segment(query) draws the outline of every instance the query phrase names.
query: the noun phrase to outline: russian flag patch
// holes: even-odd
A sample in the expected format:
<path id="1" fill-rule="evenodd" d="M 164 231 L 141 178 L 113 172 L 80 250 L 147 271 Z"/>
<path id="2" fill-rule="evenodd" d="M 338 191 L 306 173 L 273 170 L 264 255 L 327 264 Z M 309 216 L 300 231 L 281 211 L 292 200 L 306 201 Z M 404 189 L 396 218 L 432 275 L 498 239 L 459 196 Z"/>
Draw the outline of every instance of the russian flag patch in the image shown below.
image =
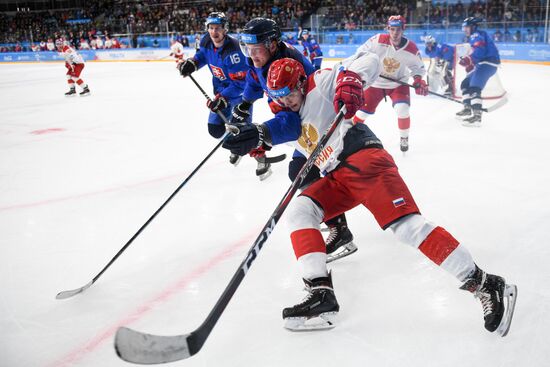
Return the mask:
<path id="1" fill-rule="evenodd" d="M 401 197 L 392 201 L 395 208 L 399 207 L 405 205 L 405 201 L 403 197 Z"/>

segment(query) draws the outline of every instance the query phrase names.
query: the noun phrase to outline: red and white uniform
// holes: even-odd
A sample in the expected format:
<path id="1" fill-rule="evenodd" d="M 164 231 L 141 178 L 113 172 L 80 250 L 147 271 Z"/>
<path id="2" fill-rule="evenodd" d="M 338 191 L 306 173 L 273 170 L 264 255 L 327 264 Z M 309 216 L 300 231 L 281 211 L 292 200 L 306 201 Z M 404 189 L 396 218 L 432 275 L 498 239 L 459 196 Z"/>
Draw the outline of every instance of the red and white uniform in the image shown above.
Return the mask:
<path id="1" fill-rule="evenodd" d="M 68 69 L 66 74 L 67 76 L 68 84 L 72 87 L 75 83 L 83 88 L 87 86 L 80 77 L 80 75 L 85 65 L 84 60 L 80 54 L 74 49 L 68 45 L 64 45 L 60 53 L 65 59 L 65 67 Z"/>
<path id="2" fill-rule="evenodd" d="M 399 240 L 418 249 L 431 260 L 462 281 L 476 268 L 469 251 L 444 229 L 429 222 L 421 215 L 412 195 L 400 175 L 393 159 L 371 132 L 372 138 L 361 138 L 361 130 L 366 131 L 348 119 L 342 121 L 321 153 L 316 163 L 327 175 L 308 186 L 289 206 L 286 219 L 291 230 L 291 239 L 294 251 L 302 270 L 302 276 L 307 279 L 327 276 L 325 242 L 319 229 L 320 223 L 337 216 L 359 205 L 366 207 L 374 216 L 381 228 L 391 228 Z M 325 69 L 317 71 L 308 78 L 305 98 L 299 112 L 302 123 L 302 135 L 292 145 L 308 157 L 335 117 L 333 102 L 340 65 L 336 65 L 332 70 Z M 380 72 L 381 64 L 375 55 L 368 53 L 359 53 L 341 63 L 348 69 L 359 74 L 368 86 L 375 82 Z M 344 143 L 353 145 L 354 140 L 362 142 L 341 163 L 338 159 Z"/>
<path id="3" fill-rule="evenodd" d="M 175 57 L 176 61 L 181 60 L 183 60 L 184 56 L 184 50 L 183 46 L 179 41 L 178 43 L 177 41 L 173 43 L 170 48 L 171 49 L 171 53 L 170 55 Z"/>
<path id="4" fill-rule="evenodd" d="M 389 34 L 378 34 L 370 38 L 366 43 L 359 47 L 357 53 L 367 51 L 374 53 L 379 57 L 382 69 L 381 74 L 408 83 L 409 77 L 417 75 L 421 77 L 426 73 L 425 67 L 418 49 L 414 42 L 403 37 L 400 47 L 396 48 L 391 43 Z M 408 86 L 404 86 L 392 81 L 379 77 L 370 88 L 365 91 L 364 98 L 365 106 L 359 110 L 354 118 L 355 122 L 362 122 L 370 115 L 374 113 L 379 103 L 384 97 L 389 96 L 391 100 L 398 117 L 398 124 L 402 137 L 408 137 L 408 130 L 410 126 L 410 115 L 409 111 L 410 101 L 410 92 Z"/>

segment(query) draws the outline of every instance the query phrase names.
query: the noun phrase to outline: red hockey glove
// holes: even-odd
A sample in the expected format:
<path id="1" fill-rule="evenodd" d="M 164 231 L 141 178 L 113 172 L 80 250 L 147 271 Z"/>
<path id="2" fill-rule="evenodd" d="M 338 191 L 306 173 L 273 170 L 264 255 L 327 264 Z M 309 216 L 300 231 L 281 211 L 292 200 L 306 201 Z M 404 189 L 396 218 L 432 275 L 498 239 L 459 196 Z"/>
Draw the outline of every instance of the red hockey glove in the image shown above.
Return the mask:
<path id="1" fill-rule="evenodd" d="M 309 57 L 311 61 L 313 61 L 317 55 L 315 52 L 311 52 L 313 53 L 310 53 Z"/>
<path id="2" fill-rule="evenodd" d="M 460 65 L 465 67 L 466 71 L 467 72 L 471 72 L 469 71 L 473 70 L 474 66 L 473 62 L 470 56 L 464 56 L 466 57 L 461 57 L 459 63 Z"/>
<path id="3" fill-rule="evenodd" d="M 363 83 L 361 77 L 353 71 L 345 70 L 339 73 L 337 77 L 335 94 L 333 102 L 336 113 L 340 110 L 339 103 L 342 102 L 346 107 L 346 113 L 343 118 L 349 119 L 354 116 L 355 112 L 362 107 L 364 99 L 363 94 Z"/>
<path id="4" fill-rule="evenodd" d="M 417 95 L 421 95 L 425 96 L 428 95 L 428 90 L 429 92 L 428 86 L 421 76 L 417 75 L 415 77 L 414 75 L 414 80 L 412 85 L 414 88 Z"/>
<path id="5" fill-rule="evenodd" d="M 224 98 L 221 94 L 217 94 L 214 99 L 215 100 L 207 100 L 207 106 L 213 113 L 217 113 L 218 111 L 222 111 L 228 107 L 229 105 L 225 97 Z"/>
<path id="6" fill-rule="evenodd" d="M 303 55 L 307 57 L 308 55 L 308 51 L 307 50 L 303 50 Z"/>

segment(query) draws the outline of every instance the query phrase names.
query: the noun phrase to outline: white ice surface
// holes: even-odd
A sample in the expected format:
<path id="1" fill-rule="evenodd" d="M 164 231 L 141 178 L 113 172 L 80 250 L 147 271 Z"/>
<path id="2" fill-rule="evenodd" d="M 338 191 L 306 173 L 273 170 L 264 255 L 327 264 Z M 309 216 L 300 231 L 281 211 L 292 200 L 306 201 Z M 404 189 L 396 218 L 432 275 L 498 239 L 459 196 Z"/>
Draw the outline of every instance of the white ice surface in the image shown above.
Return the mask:
<path id="1" fill-rule="evenodd" d="M 89 98 L 67 98 L 63 64 L 0 65 L 0 367 L 127 366 L 113 352 L 113 334 L 120 324 L 155 334 L 172 335 L 186 333 L 201 325 L 289 185 L 286 162 L 274 165 L 272 177 L 262 183 L 255 177 L 255 161 L 245 157 L 236 169 L 227 162 L 229 153 L 220 149 L 91 288 L 68 300 L 54 300 L 57 292 L 82 286 L 91 280 L 217 144 L 207 133 L 205 99 L 190 80 L 180 79 L 172 63 L 88 63 L 82 75 L 93 93 Z M 419 366 L 550 366 L 550 314 L 550 126 L 548 116 L 550 69 L 544 66 L 505 64 L 499 73 L 511 101 L 500 110 L 484 115 L 481 129 L 464 128 L 452 117 L 461 106 L 438 98 L 413 96 L 410 150 L 406 157 L 399 153 L 397 123 L 390 103 L 382 103 L 369 122 L 395 160 L 425 216 L 453 233 L 469 249 L 480 266 L 518 285 L 519 297 L 510 335 L 503 339 L 484 331 L 480 303 L 458 288 L 459 283 L 416 251 L 396 242 L 391 233 L 381 231 L 365 208 L 357 208 L 347 214 L 360 251 L 331 265 L 336 292 L 341 308 L 339 325 L 329 332 L 291 333 L 282 328 L 281 309 L 302 300 L 301 282 L 283 217 L 199 354 L 173 366 Z M 264 100 L 255 104 L 257 123 L 270 116 Z M 211 93 L 209 72 L 201 69 L 196 79 Z M 291 153 L 287 147 L 276 147 L 272 154 Z"/>

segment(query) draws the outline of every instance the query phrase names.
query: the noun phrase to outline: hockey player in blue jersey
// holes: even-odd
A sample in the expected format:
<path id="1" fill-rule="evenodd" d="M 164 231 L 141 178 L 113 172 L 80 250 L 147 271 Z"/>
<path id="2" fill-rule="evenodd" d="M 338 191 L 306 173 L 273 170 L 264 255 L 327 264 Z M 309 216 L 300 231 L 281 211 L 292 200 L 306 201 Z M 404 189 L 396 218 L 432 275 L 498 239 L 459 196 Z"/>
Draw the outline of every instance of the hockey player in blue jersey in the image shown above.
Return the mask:
<path id="1" fill-rule="evenodd" d="M 470 54 L 461 58 L 459 64 L 466 68 L 468 74 L 461 84 L 461 88 L 463 97 L 464 108 L 455 115 L 463 120 L 463 126 L 480 126 L 481 122 L 482 106 L 481 92 L 484 88 L 490 78 L 495 74 L 500 63 L 499 53 L 491 37 L 485 31 L 477 29 L 481 20 L 473 17 L 469 17 L 464 20 L 462 27 L 465 34 L 469 39 L 469 43 L 471 47 Z"/>
<path id="2" fill-rule="evenodd" d="M 316 70 L 320 70 L 322 61 L 323 54 L 319 45 L 315 39 L 311 36 L 309 30 L 305 29 L 302 32 L 302 45 L 304 49 L 304 55 L 308 56 L 315 69 Z"/>
<path id="3" fill-rule="evenodd" d="M 243 95 L 243 102 L 237 105 L 233 110 L 232 124 L 240 124 L 250 116 L 249 110 L 255 100 L 262 98 L 265 93 L 268 97 L 268 102 L 276 118 L 280 117 L 292 121 L 300 116 L 288 108 L 284 108 L 269 96 L 266 78 L 270 66 L 274 61 L 284 58 L 293 58 L 302 64 L 306 75 L 310 75 L 315 71 L 308 59 L 297 50 L 281 41 L 282 35 L 279 27 L 274 20 L 263 18 L 255 18 L 248 22 L 243 29 L 239 37 L 242 51 L 247 57 L 247 62 L 250 68 L 246 78 L 246 85 Z M 350 254 L 358 250 L 353 243 L 353 236 L 347 226 L 345 215 L 342 214 L 325 222 L 329 228 L 330 233 L 326 243 L 330 261 Z M 294 180 L 307 158 L 296 150 L 289 165 L 289 178 Z M 273 124 L 273 135 L 283 137 L 302 132 L 294 130 L 299 124 L 292 125 L 286 124 Z M 307 185 L 319 178 L 320 174 L 318 169 L 312 169 L 302 185 Z M 255 127 L 253 130 L 243 129 L 241 136 L 259 131 Z"/>
<path id="4" fill-rule="evenodd" d="M 213 91 L 215 95 L 214 99 L 207 102 L 207 106 L 210 110 L 208 121 L 208 130 L 211 136 L 218 138 L 222 137 L 226 130 L 224 120 L 216 113 L 220 111 L 229 118 L 233 107 L 242 101 L 242 95 L 245 85 L 245 79 L 248 68 L 244 56 L 240 50 L 238 40 L 228 35 L 228 23 L 225 14 L 221 12 L 213 12 L 207 18 L 205 24 L 207 33 L 200 41 L 200 46 L 194 56 L 179 64 L 178 69 L 184 78 L 207 64 L 212 74 Z M 235 155 L 230 155 L 230 163 L 237 165 L 242 157 Z M 249 118 L 242 122 L 250 123 L 251 119 Z"/>
<path id="5" fill-rule="evenodd" d="M 440 72 L 446 85 L 445 95 L 452 95 L 453 83 L 453 78 L 452 73 L 455 54 L 455 47 L 444 43 L 437 43 L 434 37 L 428 35 L 425 39 L 425 54 L 431 59 L 435 60 L 433 67 L 439 69 Z M 432 64 L 428 71 L 428 78 L 430 78 L 432 68 Z M 427 83 L 432 84 L 429 79 Z"/>

